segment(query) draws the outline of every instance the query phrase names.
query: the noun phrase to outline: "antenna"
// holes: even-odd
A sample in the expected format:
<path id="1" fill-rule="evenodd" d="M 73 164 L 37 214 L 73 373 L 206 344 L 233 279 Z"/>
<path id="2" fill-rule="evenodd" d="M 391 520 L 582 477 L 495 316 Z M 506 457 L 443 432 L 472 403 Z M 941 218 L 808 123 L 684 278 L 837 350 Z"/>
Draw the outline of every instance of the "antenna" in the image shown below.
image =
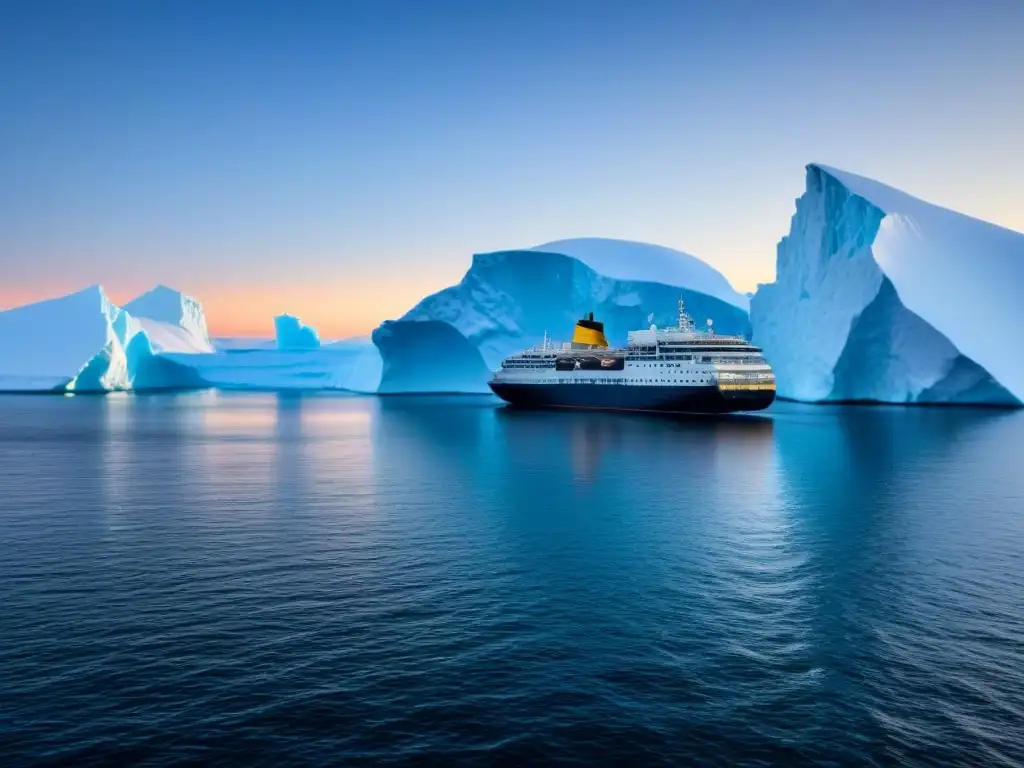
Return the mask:
<path id="1" fill-rule="evenodd" d="M 678 330 L 686 332 L 693 333 L 696 329 L 694 322 L 686 312 L 683 298 L 680 296 L 678 303 Z"/>

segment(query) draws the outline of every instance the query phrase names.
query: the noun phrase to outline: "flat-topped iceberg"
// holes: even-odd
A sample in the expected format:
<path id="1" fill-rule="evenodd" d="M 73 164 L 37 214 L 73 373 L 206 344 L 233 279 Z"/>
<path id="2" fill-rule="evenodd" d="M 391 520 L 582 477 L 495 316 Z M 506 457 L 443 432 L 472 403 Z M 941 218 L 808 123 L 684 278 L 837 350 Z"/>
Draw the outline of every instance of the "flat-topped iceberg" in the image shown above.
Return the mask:
<path id="1" fill-rule="evenodd" d="M 1019 298 L 1024 282 L 1024 235 L 925 202 L 876 181 L 814 163 L 807 168 L 806 191 L 797 201 L 790 231 L 777 246 L 777 282 L 761 286 L 751 302 L 753 341 L 762 347 L 777 376 L 779 396 L 804 401 L 858 401 L 1019 405 L 1024 401 L 1024 364 L 1013 351 L 1012 337 L 1024 324 L 1024 313 Z"/>
<path id="2" fill-rule="evenodd" d="M 211 387 L 226 390 L 281 391 L 293 392 L 331 390 L 344 390 L 361 393 L 375 393 L 380 382 L 382 363 L 380 353 L 371 343 L 343 345 L 325 345 L 318 349 L 284 351 L 273 348 L 242 348 L 201 355 L 169 354 L 160 356 L 188 368 Z"/>

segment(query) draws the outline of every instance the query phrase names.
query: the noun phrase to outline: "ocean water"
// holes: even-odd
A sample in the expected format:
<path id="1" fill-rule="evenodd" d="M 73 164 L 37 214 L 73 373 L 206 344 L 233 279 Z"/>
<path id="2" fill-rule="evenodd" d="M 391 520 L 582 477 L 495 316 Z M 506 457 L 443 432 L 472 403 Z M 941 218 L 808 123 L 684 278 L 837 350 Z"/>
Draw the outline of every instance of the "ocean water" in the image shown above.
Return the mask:
<path id="1" fill-rule="evenodd" d="M 762 416 L 688 420 L 613 414 L 520 412 L 483 398 L 202 395 L 0 398 L 0 750 L 3 764 L 415 764 L 960 765 L 1024 765 L 1024 413 L 994 410 L 776 405 Z"/>

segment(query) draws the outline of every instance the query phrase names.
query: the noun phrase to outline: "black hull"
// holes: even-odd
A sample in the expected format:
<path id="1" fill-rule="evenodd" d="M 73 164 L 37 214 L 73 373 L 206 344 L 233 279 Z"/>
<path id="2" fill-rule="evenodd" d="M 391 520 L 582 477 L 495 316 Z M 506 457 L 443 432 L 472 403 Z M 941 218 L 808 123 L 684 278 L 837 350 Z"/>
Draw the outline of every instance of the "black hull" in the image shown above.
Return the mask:
<path id="1" fill-rule="evenodd" d="M 758 411 L 767 408 L 776 399 L 774 390 L 733 390 L 723 391 L 711 386 L 690 387 L 684 386 L 649 386 L 606 384 L 512 384 L 491 381 L 490 386 L 496 395 L 512 405 L 536 408 L 574 408 L 600 410 L 644 411 L 709 414 Z"/>

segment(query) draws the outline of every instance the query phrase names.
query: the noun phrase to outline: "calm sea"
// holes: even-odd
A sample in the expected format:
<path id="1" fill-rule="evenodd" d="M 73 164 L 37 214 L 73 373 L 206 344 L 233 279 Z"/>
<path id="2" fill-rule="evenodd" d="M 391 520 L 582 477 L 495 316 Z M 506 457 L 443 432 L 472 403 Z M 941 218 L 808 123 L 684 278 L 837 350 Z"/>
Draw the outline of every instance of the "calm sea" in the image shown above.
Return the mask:
<path id="1" fill-rule="evenodd" d="M 969 409 L 776 406 L 761 417 L 688 420 L 609 414 L 516 412 L 485 398 L 204 395 L 0 398 L 0 750 L 3 765 L 36 764 L 522 764 L 528 762 L 653 765 L 1024 765 L 1024 413 Z"/>

